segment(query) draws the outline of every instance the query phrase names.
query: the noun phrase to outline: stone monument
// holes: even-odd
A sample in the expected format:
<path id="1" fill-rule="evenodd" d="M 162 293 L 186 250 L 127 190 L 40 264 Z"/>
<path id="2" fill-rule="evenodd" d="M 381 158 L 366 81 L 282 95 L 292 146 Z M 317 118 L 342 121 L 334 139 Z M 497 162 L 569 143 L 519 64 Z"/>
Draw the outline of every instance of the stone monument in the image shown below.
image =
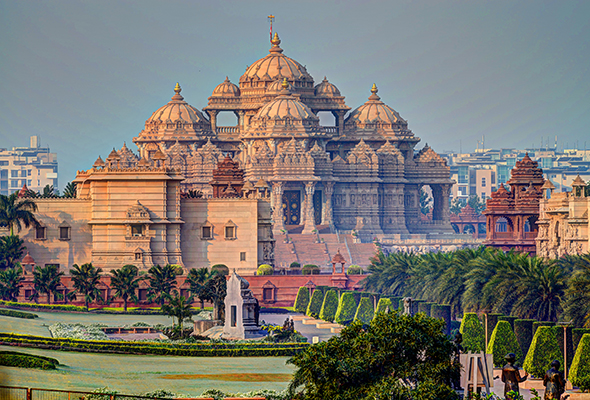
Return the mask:
<path id="1" fill-rule="evenodd" d="M 259 307 L 258 302 L 249 288 L 249 283 L 233 270 L 227 283 L 227 293 L 225 299 L 225 323 L 222 337 L 226 338 L 241 339 L 250 339 L 262 337 L 266 335 L 261 331 L 259 324 Z"/>

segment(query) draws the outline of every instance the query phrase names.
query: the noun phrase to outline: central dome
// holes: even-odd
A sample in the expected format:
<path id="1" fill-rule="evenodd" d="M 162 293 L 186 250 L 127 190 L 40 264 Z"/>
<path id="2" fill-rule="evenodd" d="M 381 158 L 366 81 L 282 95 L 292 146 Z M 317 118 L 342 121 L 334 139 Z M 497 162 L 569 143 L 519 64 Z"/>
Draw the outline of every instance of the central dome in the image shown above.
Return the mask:
<path id="1" fill-rule="evenodd" d="M 268 103 L 261 108 L 253 118 L 255 120 L 259 120 L 264 119 L 269 120 L 284 119 L 288 119 L 318 122 L 319 118 L 315 115 L 309 107 L 290 94 L 289 89 L 289 84 L 285 77 L 282 84 L 283 89 L 279 92 L 279 96 L 274 100 Z"/>
<path id="2" fill-rule="evenodd" d="M 286 78 L 291 83 L 303 81 L 313 82 L 313 79 L 304 66 L 298 62 L 288 57 L 283 54 L 283 49 L 278 46 L 281 42 L 276 32 L 274 37 L 271 41 L 272 45 L 268 55 L 249 66 L 240 79 L 240 88 L 243 82 L 254 81 L 267 81 L 271 83 L 277 80 L 282 80 Z M 295 86 L 301 86 L 296 83 Z"/>

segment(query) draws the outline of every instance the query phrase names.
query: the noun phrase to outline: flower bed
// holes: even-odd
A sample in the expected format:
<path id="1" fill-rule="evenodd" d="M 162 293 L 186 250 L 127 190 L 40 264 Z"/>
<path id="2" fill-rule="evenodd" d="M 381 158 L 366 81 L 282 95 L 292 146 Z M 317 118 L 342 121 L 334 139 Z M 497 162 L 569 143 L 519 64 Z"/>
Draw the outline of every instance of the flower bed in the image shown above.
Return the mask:
<path id="1" fill-rule="evenodd" d="M 59 322 L 48 327 L 53 337 L 56 338 L 79 339 L 84 340 L 108 340 L 108 337 L 102 329 L 100 329 L 106 325 L 94 324 L 87 325 L 81 324 L 71 324 Z"/>

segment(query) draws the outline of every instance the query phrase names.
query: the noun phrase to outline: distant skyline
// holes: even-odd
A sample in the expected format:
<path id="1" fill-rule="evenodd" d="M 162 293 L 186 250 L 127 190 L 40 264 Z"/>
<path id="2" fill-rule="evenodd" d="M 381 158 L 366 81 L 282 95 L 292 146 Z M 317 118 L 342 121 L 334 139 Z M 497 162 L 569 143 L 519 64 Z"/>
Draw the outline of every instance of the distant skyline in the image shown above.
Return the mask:
<path id="1" fill-rule="evenodd" d="M 376 82 L 382 100 L 407 120 L 413 133 L 422 139 L 418 149 L 427 143 L 437 151 L 472 151 L 485 135 L 485 147 L 537 147 L 558 136 L 560 146 L 590 147 L 590 20 L 590 1 L 388 1 L 258 2 L 150 1 L 0 1 L 0 147 L 27 146 L 31 135 L 40 135 L 42 144 L 58 154 L 60 189 L 75 177 L 76 170 L 89 169 L 100 154 L 104 159 L 114 147 L 118 149 L 125 143 L 135 151 L 132 141 L 152 113 L 170 100 L 176 81 L 181 84 L 186 101 L 201 111 L 214 88 L 227 77 L 236 84 L 248 65 L 265 56 L 270 48 L 268 14 L 275 14 L 274 30 L 279 33 L 285 54 L 305 65 L 317 84 L 326 76 L 343 94 L 347 105 L 353 109 L 366 102 L 372 84 Z"/>

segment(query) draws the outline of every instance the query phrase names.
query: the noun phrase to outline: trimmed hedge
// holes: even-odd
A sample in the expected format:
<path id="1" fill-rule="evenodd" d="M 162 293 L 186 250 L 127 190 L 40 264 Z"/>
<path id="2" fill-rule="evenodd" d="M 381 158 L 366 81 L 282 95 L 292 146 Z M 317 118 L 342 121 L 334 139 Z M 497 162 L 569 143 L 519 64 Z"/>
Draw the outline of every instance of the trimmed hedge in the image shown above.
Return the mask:
<path id="1" fill-rule="evenodd" d="M 451 306 L 447 305 L 433 304 L 431 308 L 431 317 L 444 320 L 446 325 L 443 331 L 446 335 L 450 335 L 451 319 Z"/>
<path id="2" fill-rule="evenodd" d="M 315 318 L 319 318 L 319 314 L 320 314 L 323 302 L 324 296 L 322 291 L 316 289 L 313 293 L 309 303 L 306 311 L 306 315 Z"/>
<path id="3" fill-rule="evenodd" d="M 577 349 L 578 346 L 580 341 L 584 334 L 590 334 L 590 328 L 573 328 L 572 331 L 572 339 L 573 349 Z"/>
<path id="4" fill-rule="evenodd" d="M 488 354 L 493 354 L 494 367 L 502 367 L 505 363 L 504 356 L 509 353 L 515 353 L 517 361 L 522 359 L 522 352 L 515 335 L 508 321 L 498 321 L 498 322 L 490 337 L 486 352 Z"/>
<path id="5" fill-rule="evenodd" d="M 338 308 L 338 295 L 334 289 L 326 291 L 320 313 L 320 319 L 325 320 L 323 321 L 333 322 Z"/>
<path id="6" fill-rule="evenodd" d="M 426 314 L 427 316 L 431 316 L 431 311 L 432 305 L 436 304 L 437 303 L 429 302 L 420 302 L 418 305 L 418 312 L 420 312 Z"/>
<path id="7" fill-rule="evenodd" d="M 18 318 L 27 319 L 31 319 L 38 318 L 38 315 L 31 313 L 24 312 L 20 311 L 5 309 L 0 309 L 0 315 Z"/>
<path id="8" fill-rule="evenodd" d="M 256 275 L 258 276 L 267 275 L 273 275 L 274 271 L 273 267 L 271 265 L 267 264 L 262 264 L 258 267 Z"/>
<path id="9" fill-rule="evenodd" d="M 546 326 L 551 327 L 555 326 L 555 323 L 550 321 L 537 321 L 533 322 L 533 337 L 540 326 Z"/>
<path id="10" fill-rule="evenodd" d="M 563 357 L 553 329 L 549 326 L 539 326 L 533 338 L 531 345 L 524 361 L 523 368 L 530 374 L 537 378 L 543 377 L 546 371 L 550 369 L 550 365 L 553 360 L 558 360 L 563 366 Z"/>
<path id="11" fill-rule="evenodd" d="M 294 269 L 299 269 L 301 268 L 301 264 L 298 262 L 295 261 L 290 264 L 289 268 Z"/>
<path id="12" fill-rule="evenodd" d="M 0 300 L 0 304 L 8 307 L 33 309 L 48 310 L 74 311 L 81 312 L 87 312 L 85 307 L 81 307 L 73 305 L 51 304 L 52 305 L 46 304 L 28 303 L 12 302 L 8 301 Z"/>
<path id="13" fill-rule="evenodd" d="M 310 298 L 309 291 L 308 287 L 303 286 L 299 288 L 294 305 L 295 312 L 306 313 Z"/>
<path id="14" fill-rule="evenodd" d="M 351 265 L 347 268 L 346 273 L 349 275 L 361 275 L 363 274 L 363 270 L 360 266 L 356 265 Z"/>
<path id="15" fill-rule="evenodd" d="M 355 300 L 353 292 L 345 292 L 341 295 L 338 307 L 335 317 L 335 322 L 342 325 L 350 323 L 354 318 L 357 307 L 357 304 Z"/>
<path id="16" fill-rule="evenodd" d="M 374 311 L 373 304 L 370 297 L 362 297 L 359 304 L 354 317 L 354 321 L 358 320 L 365 324 L 370 324 L 374 317 Z"/>
<path id="17" fill-rule="evenodd" d="M 391 300 L 388 298 L 380 298 L 378 303 L 377 305 L 377 309 L 375 310 L 375 314 L 374 318 L 376 318 L 379 313 L 385 313 L 389 307 L 389 311 L 393 311 L 392 305 L 391 304 Z"/>
<path id="18" fill-rule="evenodd" d="M 514 332 L 516 336 L 517 340 L 524 356 L 527 354 L 531 343 L 533 338 L 533 323 L 536 321 L 532 319 L 516 319 L 514 322 Z"/>
<path id="19" fill-rule="evenodd" d="M 317 265 L 311 264 L 307 264 L 305 265 L 304 265 L 301 271 L 303 275 L 316 275 L 320 273 L 320 269 Z"/>
<path id="20" fill-rule="evenodd" d="M 483 352 L 485 348 L 484 328 L 479 319 L 476 313 L 464 313 L 460 327 L 460 332 L 463 336 L 463 346 L 465 351 L 477 353 L 479 352 Z"/>
<path id="21" fill-rule="evenodd" d="M 279 343 L 259 342 L 247 343 L 217 342 L 185 344 L 154 342 L 95 341 L 71 339 L 42 337 L 38 336 L 0 333 L 0 345 L 9 345 L 67 351 L 123 354 L 184 356 L 197 357 L 201 356 L 210 357 L 219 357 L 248 356 L 252 357 L 273 356 L 292 356 L 299 353 L 310 345 L 306 343 Z"/>
<path id="22" fill-rule="evenodd" d="M 567 354 L 567 368 L 569 369 L 573 360 L 574 355 L 576 347 L 573 346 L 572 333 L 572 326 L 568 326 L 564 327 L 563 325 L 556 325 L 551 328 L 554 330 L 560 350 L 563 355 Z M 567 348 L 564 352 L 564 330 L 565 330 L 567 344 Z"/>
<path id="23" fill-rule="evenodd" d="M 512 316 L 507 316 L 503 315 L 503 316 L 498 317 L 498 321 L 506 321 L 510 324 L 513 331 L 514 331 L 514 321 L 519 318 L 518 317 Z"/>
<path id="24" fill-rule="evenodd" d="M 211 272 L 217 272 L 217 273 L 225 276 L 229 275 L 230 272 L 228 267 L 224 264 L 216 264 L 211 267 Z"/>
<path id="25" fill-rule="evenodd" d="M 56 369 L 56 366 L 59 365 L 59 361 L 55 359 L 47 357 L 33 355 L 25 353 L 6 351 L 0 351 L 0 365 L 4 366 L 26 368 L 36 368 L 45 370 Z"/>
<path id="26" fill-rule="evenodd" d="M 582 337 L 576 351 L 568 377 L 572 384 L 578 387 L 585 392 L 590 391 L 590 334 L 586 333 Z"/>
<path id="27" fill-rule="evenodd" d="M 388 298 L 390 299 L 393 309 L 392 307 L 392 310 L 398 310 L 399 308 L 399 300 L 403 298 L 404 297 L 397 296 L 393 296 Z M 403 310 L 403 306 L 402 309 L 400 310 Z"/>
<path id="28" fill-rule="evenodd" d="M 484 338 L 488 337 L 487 338 L 488 342 L 490 339 L 491 335 L 497 324 L 499 316 L 500 317 L 504 315 L 500 313 L 487 313 L 489 314 L 484 314 L 484 318 L 482 322 L 484 329 Z M 487 337 L 485 331 L 486 327 L 486 319 L 487 321 Z M 489 344 L 487 343 L 484 345 L 486 346 Z"/>

